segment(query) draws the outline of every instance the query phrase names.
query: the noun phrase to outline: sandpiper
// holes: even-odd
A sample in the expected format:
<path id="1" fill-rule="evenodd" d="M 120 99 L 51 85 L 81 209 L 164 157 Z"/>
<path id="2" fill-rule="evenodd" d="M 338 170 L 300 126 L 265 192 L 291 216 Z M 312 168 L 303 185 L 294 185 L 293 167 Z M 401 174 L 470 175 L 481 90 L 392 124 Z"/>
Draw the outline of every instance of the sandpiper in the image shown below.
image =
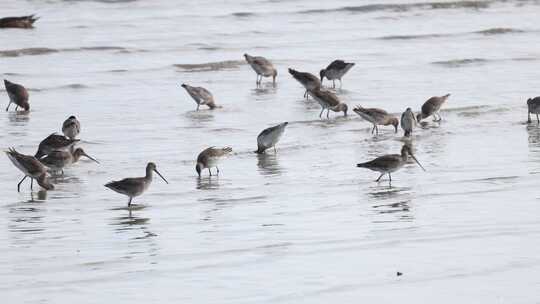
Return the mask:
<path id="1" fill-rule="evenodd" d="M 129 178 L 125 178 L 119 181 L 113 181 L 106 184 L 104 186 L 118 193 L 123 194 L 129 197 L 128 207 L 130 207 L 133 198 L 139 196 L 145 192 L 150 185 L 152 181 L 154 171 L 168 184 L 168 182 L 158 171 L 154 162 L 149 162 L 146 167 L 146 175 L 143 177 Z"/>
<path id="2" fill-rule="evenodd" d="M 306 72 L 300 72 L 295 70 L 291 68 L 289 68 L 289 72 L 299 83 L 303 85 L 306 90 L 304 96 L 306 98 L 308 98 L 308 91 L 318 89 L 321 87 L 321 83 L 319 79 L 314 75 L 310 73 Z"/>
<path id="3" fill-rule="evenodd" d="M 53 133 L 43 140 L 39 145 L 38 150 L 34 156 L 38 159 L 45 155 L 57 150 L 62 151 L 69 150 L 80 140 L 76 139 L 69 139 L 64 136 Z"/>
<path id="4" fill-rule="evenodd" d="M 276 70 L 271 62 L 265 58 L 261 56 L 251 56 L 247 54 L 243 54 L 246 60 L 257 74 L 256 84 L 259 85 L 261 84 L 263 77 L 273 77 L 273 83 L 275 86 L 277 74 L 277 70 Z"/>
<path id="5" fill-rule="evenodd" d="M 274 147 L 274 152 L 277 153 L 275 146 L 281 137 L 284 132 L 285 128 L 288 124 L 288 122 L 285 122 L 278 125 L 268 128 L 264 130 L 258 135 L 257 140 L 258 149 L 257 149 L 256 153 L 261 154 L 265 152 L 268 148 Z"/>
<path id="6" fill-rule="evenodd" d="M 20 106 L 22 108 L 26 111 L 30 110 L 29 99 L 29 95 L 27 89 L 21 85 L 11 82 L 7 80 L 4 80 L 5 88 L 10 100 L 6 109 L 7 112 L 12 102 L 16 104 L 16 112 Z"/>
<path id="7" fill-rule="evenodd" d="M 343 111 L 345 116 L 347 116 L 348 107 L 345 103 L 341 103 L 338 97 L 333 93 L 327 90 L 319 89 L 315 89 L 308 92 L 321 106 L 321 111 L 319 117 L 322 118 L 323 111 L 327 109 L 327 120 L 329 117 L 329 111 L 331 110 L 335 112 L 339 112 Z"/>
<path id="8" fill-rule="evenodd" d="M 409 155 L 425 172 L 424 166 L 422 166 L 413 154 L 411 146 L 408 144 L 404 144 L 401 150 L 401 154 L 391 154 L 382 156 L 368 162 L 362 163 L 357 164 L 357 167 L 366 168 L 375 171 L 380 172 L 381 174 L 376 181 L 378 182 L 385 174 L 388 174 L 390 183 L 391 181 L 391 173 L 397 171 L 407 163 Z"/>
<path id="9" fill-rule="evenodd" d="M 53 184 L 49 180 L 47 173 L 47 168 L 37 159 L 33 156 L 28 155 L 24 155 L 18 152 L 14 148 L 10 148 L 6 153 L 8 157 L 17 168 L 25 174 L 24 178 L 18 183 L 17 188 L 18 192 L 20 192 L 20 185 L 27 177 L 31 177 L 31 191 L 33 187 L 33 181 L 35 178 L 39 185 L 46 190 L 53 190 L 54 188 Z"/>
<path id="10" fill-rule="evenodd" d="M 404 136 L 407 137 L 411 136 L 413 129 L 416 124 L 416 119 L 414 114 L 411 108 L 407 108 L 405 112 L 402 113 L 401 118 L 401 128 L 402 128 L 404 132 Z"/>
<path id="11" fill-rule="evenodd" d="M 197 104 L 197 112 L 199 109 L 200 105 L 206 105 L 211 109 L 217 108 L 216 107 L 213 96 L 208 90 L 202 87 L 195 87 L 185 84 L 180 85 L 182 86 L 195 101 Z"/>
<path id="12" fill-rule="evenodd" d="M 73 140 L 79 135 L 81 128 L 80 123 L 75 116 L 70 116 L 69 118 L 65 120 L 62 126 L 62 131 L 65 136 L 70 139 Z"/>
<path id="13" fill-rule="evenodd" d="M 82 155 L 93 161 L 99 164 L 97 160 L 88 155 L 82 148 L 76 148 L 73 152 L 69 151 L 53 151 L 48 154 L 44 157 L 39 160 L 46 166 L 56 172 L 60 171 L 63 175 L 64 172 L 63 169 L 71 165 L 79 160 Z"/>
<path id="14" fill-rule="evenodd" d="M 397 118 L 389 114 L 384 110 L 377 108 L 365 108 L 358 106 L 352 110 L 366 120 L 373 124 L 372 135 L 375 131 L 378 136 L 378 125 L 382 125 L 385 126 L 389 125 L 393 125 L 397 134 L 397 130 L 399 122 Z"/>
<path id="15" fill-rule="evenodd" d="M 333 81 L 333 88 L 335 88 L 335 81 L 336 79 L 340 81 L 340 89 L 342 85 L 342 78 L 356 63 L 348 63 L 342 60 L 335 60 L 330 64 L 328 65 L 326 69 L 322 69 L 320 72 L 320 80 L 322 84 L 324 77 L 328 79 Z"/>
<path id="16" fill-rule="evenodd" d="M 419 123 L 423 118 L 426 118 L 432 115 L 434 117 L 433 121 L 441 121 L 442 119 L 439 112 L 441 107 L 446 101 L 450 95 L 451 94 L 447 94 L 443 96 L 435 96 L 428 99 L 423 105 L 421 109 L 421 113 L 418 114 L 416 118 Z"/>
<path id="17" fill-rule="evenodd" d="M 536 97 L 527 99 L 528 113 L 528 123 L 531 123 L 531 119 L 530 115 L 531 113 L 536 114 L 537 121 L 540 125 L 540 120 L 538 115 L 540 114 L 540 96 Z"/>
<path id="18" fill-rule="evenodd" d="M 202 151 L 199 155 L 197 159 L 196 170 L 200 178 L 203 169 L 207 168 L 209 172 L 210 176 L 212 176 L 211 168 L 216 167 L 218 176 L 220 171 L 217 165 L 220 161 L 223 158 L 232 152 L 232 148 L 228 147 L 220 148 L 210 147 Z"/>
<path id="19" fill-rule="evenodd" d="M 35 17 L 35 15 L 27 15 L 29 16 L 11 17 L 0 18 L 0 28 L 33 28 L 33 23 L 40 17 Z"/>

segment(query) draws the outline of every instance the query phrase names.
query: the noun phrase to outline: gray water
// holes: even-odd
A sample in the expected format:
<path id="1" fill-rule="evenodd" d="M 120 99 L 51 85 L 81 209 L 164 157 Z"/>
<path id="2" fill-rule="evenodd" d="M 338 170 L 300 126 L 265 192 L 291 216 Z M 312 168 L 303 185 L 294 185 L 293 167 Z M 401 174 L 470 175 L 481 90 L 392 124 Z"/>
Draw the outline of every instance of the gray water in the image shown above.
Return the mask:
<path id="1" fill-rule="evenodd" d="M 540 297 L 540 208 L 537 182 L 540 171 L 540 127 L 526 124 L 526 99 L 539 94 L 540 34 L 538 1 L 481 1 L 421 3 L 413 0 L 319 1 L 35 1 L 1 0 L 1 16 L 35 13 L 41 16 L 34 30 L 0 30 L 0 74 L 30 88 L 31 114 L 0 113 L 0 145 L 3 151 L 12 146 L 25 154 L 34 154 L 41 139 L 58 130 L 66 117 L 76 115 L 82 123 L 81 146 L 102 165 L 83 160 L 55 180 L 56 191 L 31 191 L 27 182 L 17 194 L 16 185 L 22 174 L 4 157 L 0 164 L 0 292 L 3 303 L 172 303 L 358 303 L 535 303 Z M 319 120 L 319 105 L 302 99 L 303 89 L 287 72 L 288 67 L 315 73 L 337 57 L 356 63 L 336 92 L 348 106 L 379 107 L 397 115 L 411 106 L 416 112 L 429 96 L 452 94 L 444 108 L 441 124 L 430 121 L 412 137 L 417 156 L 428 172 L 411 163 L 393 175 L 393 184 L 373 182 L 379 174 L 354 165 L 383 154 L 398 153 L 403 139 L 386 126 L 377 138 L 370 135 L 371 125 L 351 111 L 346 118 L 331 112 L 331 120 Z M 130 212 L 126 207 L 127 198 L 102 186 L 110 180 L 143 175 L 146 163 L 153 160 L 170 185 L 156 178 L 146 194 L 133 200 L 139 206 Z M 221 164 L 221 176 L 198 179 L 194 168 L 197 154 L 208 146 L 231 146 L 235 152 Z M 266 81 L 256 89 L 254 72 L 242 60 L 245 52 L 270 58 L 279 70 L 275 89 Z M 282 121 L 290 122 L 275 154 L 255 155 L 257 133 Z M 212 91 L 221 109 L 195 111 L 196 105 L 179 85 L 184 82 L 205 87 Z M 3 89 L 0 94 L 4 107 L 9 99 Z"/>

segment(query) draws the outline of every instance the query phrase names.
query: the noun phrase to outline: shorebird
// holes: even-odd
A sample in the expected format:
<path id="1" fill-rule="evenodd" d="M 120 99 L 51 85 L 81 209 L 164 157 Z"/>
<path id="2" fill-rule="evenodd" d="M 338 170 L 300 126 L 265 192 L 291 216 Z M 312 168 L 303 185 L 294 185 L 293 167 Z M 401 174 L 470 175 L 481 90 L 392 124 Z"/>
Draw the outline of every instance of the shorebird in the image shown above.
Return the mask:
<path id="1" fill-rule="evenodd" d="M 362 163 L 357 164 L 357 167 L 366 168 L 375 171 L 380 172 L 381 174 L 376 181 L 378 182 L 385 174 L 388 174 L 390 183 L 392 180 L 390 174 L 398 170 L 406 164 L 409 156 L 425 171 L 424 167 L 422 166 L 413 154 L 411 146 L 408 144 L 404 144 L 401 150 L 401 154 L 390 154 L 382 156 L 368 162 Z"/>
<path id="2" fill-rule="evenodd" d="M 21 85 L 11 82 L 7 80 L 4 80 L 5 88 L 10 100 L 6 109 L 7 112 L 12 102 L 16 104 L 16 112 L 20 106 L 27 112 L 30 108 L 29 101 L 28 103 L 29 95 L 27 89 Z"/>
<path id="3" fill-rule="evenodd" d="M 62 151 L 69 150 L 80 140 L 76 139 L 69 139 L 64 136 L 53 133 L 43 140 L 39 145 L 38 150 L 34 156 L 39 159 L 39 158 L 52 152 L 53 151 Z"/>
<path id="4" fill-rule="evenodd" d="M 257 74 L 256 84 L 259 85 L 261 84 L 263 77 L 273 77 L 273 84 L 275 85 L 276 81 L 277 71 L 271 62 L 265 58 L 261 56 L 251 56 L 247 54 L 243 54 L 246 60 Z"/>
<path id="5" fill-rule="evenodd" d="M 404 136 L 407 137 L 411 136 L 413 129 L 416 124 L 416 119 L 414 114 L 411 108 L 407 108 L 405 112 L 402 113 L 401 118 L 401 127 L 404 131 Z"/>
<path id="6" fill-rule="evenodd" d="M 60 171 L 63 175 L 63 169 L 71 165 L 79 160 L 82 155 L 93 161 L 99 164 L 97 160 L 88 155 L 82 148 L 76 148 L 73 152 L 69 151 L 53 151 L 48 154 L 44 157 L 39 160 L 46 166 L 56 172 Z"/>
<path id="7" fill-rule="evenodd" d="M 530 115 L 531 113 L 536 114 L 537 121 L 540 125 L 540 120 L 538 115 L 540 114 L 540 96 L 538 97 L 530 98 L 527 100 L 528 112 L 528 123 L 531 123 L 531 119 Z"/>
<path id="8" fill-rule="evenodd" d="M 208 169 L 210 176 L 212 176 L 211 168 L 216 167 L 218 176 L 220 171 L 219 172 L 218 164 L 220 160 L 231 152 L 232 152 L 232 148 L 228 147 L 221 148 L 209 147 L 201 152 L 198 156 L 197 161 L 196 170 L 200 178 L 201 174 L 201 171 L 206 168 Z"/>
<path id="9" fill-rule="evenodd" d="M 439 113 L 441 106 L 443 105 L 450 95 L 451 94 L 447 94 L 443 96 L 435 96 L 428 99 L 423 105 L 421 109 L 421 114 L 420 112 L 417 116 L 417 121 L 419 122 L 424 118 L 426 118 L 432 115 L 434 117 L 433 121 L 439 121 L 443 120 Z"/>
<path id="10" fill-rule="evenodd" d="M 366 120 L 373 124 L 372 135 L 375 131 L 378 136 L 378 125 L 382 125 L 386 126 L 389 125 L 393 125 L 397 134 L 397 130 L 399 122 L 397 118 L 389 114 L 384 110 L 377 108 L 365 108 L 358 106 L 352 110 Z"/>
<path id="11" fill-rule="evenodd" d="M 1 18 L 0 21 L 0 28 L 33 28 L 33 23 L 40 18 L 33 15 L 29 15 L 27 16 L 13 17 L 9 17 Z"/>
<path id="12" fill-rule="evenodd" d="M 278 125 L 265 129 L 258 135 L 257 140 L 258 149 L 257 149 L 256 153 L 261 154 L 265 152 L 268 148 L 274 147 L 274 152 L 277 153 L 275 146 L 281 137 L 284 132 L 285 128 L 288 124 L 288 122 L 285 122 Z"/>
<path id="13" fill-rule="evenodd" d="M 69 118 L 65 120 L 62 126 L 62 131 L 64 135 L 68 138 L 72 140 L 74 140 L 80 132 L 81 128 L 80 123 L 75 116 L 70 116 Z"/>
<path id="14" fill-rule="evenodd" d="M 150 185 L 152 181 L 153 176 L 153 172 L 156 172 L 168 185 L 168 181 L 157 171 L 155 163 L 149 162 L 146 167 L 146 175 L 143 177 L 129 178 L 125 178 L 119 181 L 113 181 L 106 184 L 104 186 L 118 193 L 123 194 L 129 197 L 128 207 L 130 207 L 133 198 L 139 196 L 145 192 Z"/>
<path id="15" fill-rule="evenodd" d="M 9 151 L 6 151 L 7 156 L 16 167 L 25 174 L 24 178 L 18 183 L 17 188 L 18 192 L 20 192 L 20 186 L 27 177 L 31 177 L 31 191 L 33 187 L 33 181 L 35 178 L 39 185 L 46 190 L 53 190 L 54 188 L 53 184 L 49 180 L 47 173 L 47 168 L 38 160 L 33 156 L 28 155 L 24 155 L 18 152 L 14 148 L 10 148 Z"/>
<path id="16" fill-rule="evenodd" d="M 342 78 L 356 63 L 348 63 L 342 60 L 335 60 L 330 64 L 328 65 L 326 69 L 322 69 L 320 72 L 320 80 L 322 84 L 324 77 L 328 79 L 333 81 L 333 88 L 335 88 L 335 81 L 336 79 L 340 81 L 340 89 L 342 86 Z"/>
<path id="17" fill-rule="evenodd" d="M 300 72 L 295 70 L 291 68 L 287 69 L 291 75 L 301 84 L 303 85 L 306 90 L 304 96 L 305 98 L 309 98 L 308 91 L 318 89 L 321 87 L 321 83 L 319 79 L 314 75 L 310 73 L 306 72 Z"/>
<path id="18" fill-rule="evenodd" d="M 345 103 L 341 103 L 338 97 L 333 93 L 327 90 L 317 89 L 308 92 L 321 106 L 321 111 L 319 117 L 322 118 L 323 111 L 327 109 L 327 120 L 329 117 L 329 111 L 331 110 L 335 112 L 339 112 L 343 111 L 345 116 L 347 116 L 348 107 Z"/>
<path id="19" fill-rule="evenodd" d="M 195 101 L 197 104 L 197 112 L 199 109 L 200 105 L 206 105 L 211 109 L 217 108 L 216 107 L 213 96 L 208 90 L 202 87 L 195 87 L 185 84 L 180 85 L 182 86 Z"/>

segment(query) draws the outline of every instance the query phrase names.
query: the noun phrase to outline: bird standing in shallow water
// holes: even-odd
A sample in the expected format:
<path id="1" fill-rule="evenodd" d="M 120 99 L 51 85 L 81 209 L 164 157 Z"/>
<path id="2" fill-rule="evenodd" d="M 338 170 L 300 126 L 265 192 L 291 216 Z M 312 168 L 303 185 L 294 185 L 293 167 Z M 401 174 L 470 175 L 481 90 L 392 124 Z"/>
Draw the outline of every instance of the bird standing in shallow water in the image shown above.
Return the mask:
<path id="1" fill-rule="evenodd" d="M 259 85 L 261 84 L 263 77 L 273 77 L 273 83 L 275 86 L 277 74 L 277 71 L 269 60 L 261 56 L 251 56 L 247 54 L 243 54 L 246 60 L 257 74 L 256 84 Z"/>
<path id="2" fill-rule="evenodd" d="M 46 155 L 54 151 L 62 151 L 69 150 L 80 140 L 76 139 L 69 139 L 64 136 L 53 133 L 46 138 L 42 141 L 41 141 L 39 145 L 38 150 L 34 156 L 39 159 L 44 155 Z"/>
<path id="3" fill-rule="evenodd" d="M 339 112 L 343 111 L 345 116 L 347 116 L 348 107 L 345 103 L 341 103 L 338 97 L 333 93 L 327 90 L 315 89 L 308 92 L 321 106 L 321 111 L 319 117 L 322 118 L 323 111 L 327 109 L 327 119 L 329 119 L 329 111 L 331 110 L 335 112 Z"/>
<path id="4" fill-rule="evenodd" d="M 404 144 L 401 150 L 401 154 L 391 154 L 382 156 L 368 162 L 362 163 L 357 164 L 357 167 L 366 168 L 375 171 L 380 172 L 381 174 L 376 181 L 378 182 L 385 174 L 388 174 L 390 183 L 392 180 L 391 173 L 397 171 L 407 163 L 409 155 L 425 172 L 424 166 L 422 166 L 413 154 L 411 146 L 408 144 Z"/>
<path id="5" fill-rule="evenodd" d="M 531 113 L 536 114 L 537 121 L 540 125 L 540 120 L 538 115 L 540 114 L 540 95 L 539 97 L 531 98 L 530 97 L 527 101 L 528 111 L 528 123 L 531 123 L 531 119 L 530 115 Z"/>
<path id="6" fill-rule="evenodd" d="M 7 112 L 12 102 L 16 104 L 16 112 L 20 106 L 22 108 L 26 111 L 30 110 L 29 99 L 29 95 L 27 90 L 24 86 L 11 82 L 7 80 L 4 80 L 5 88 L 10 100 L 6 109 Z"/>
<path id="7" fill-rule="evenodd" d="M 333 88 L 335 88 L 335 81 L 337 78 L 340 82 L 340 89 L 342 86 L 342 78 L 356 63 L 348 63 L 342 60 L 335 60 L 330 64 L 328 65 L 326 69 L 322 69 L 320 72 L 320 79 L 321 85 L 325 76 L 328 79 L 333 81 Z"/>
<path id="8" fill-rule="evenodd" d="M 81 128 L 80 123 L 75 116 L 71 116 L 66 120 L 65 120 L 62 126 L 62 131 L 65 136 L 70 139 L 73 140 L 79 135 Z"/>
<path id="9" fill-rule="evenodd" d="M 97 160 L 88 155 L 82 148 L 78 148 L 73 151 L 53 151 L 48 154 L 44 157 L 40 159 L 43 164 L 52 170 L 57 172 L 61 171 L 63 175 L 63 169 L 71 165 L 79 160 L 82 155 L 93 161 L 99 164 Z"/>
<path id="10" fill-rule="evenodd" d="M 0 18 L 0 28 L 33 28 L 33 23 L 40 18 L 33 16 L 35 15 L 27 15 L 29 16 L 11 17 Z"/>
<path id="11" fill-rule="evenodd" d="M 168 185 L 168 182 L 158 171 L 154 162 L 149 162 L 146 167 L 146 175 L 143 177 L 129 178 L 125 178 L 119 181 L 113 181 L 106 184 L 104 186 L 118 193 L 123 194 L 129 197 L 128 207 L 130 207 L 133 198 L 139 196 L 145 192 L 150 185 L 152 181 L 153 177 L 153 172 L 157 173 Z"/>
<path id="12" fill-rule="evenodd" d="M 450 95 L 451 94 L 447 94 L 443 96 L 435 96 L 428 99 L 423 105 L 421 109 L 421 114 L 420 112 L 417 116 L 417 121 L 419 122 L 424 118 L 426 118 L 433 115 L 434 118 L 433 121 L 441 121 L 442 119 L 439 112 L 441 107 L 446 101 Z"/>
<path id="13" fill-rule="evenodd" d="M 257 140 L 258 149 L 257 149 L 256 153 L 261 154 L 265 152 L 268 148 L 274 147 L 274 152 L 277 153 L 275 146 L 281 137 L 284 132 L 285 128 L 288 124 L 288 122 L 285 122 L 278 125 L 268 128 L 264 130 L 258 135 Z"/>
<path id="14" fill-rule="evenodd" d="M 411 108 L 407 108 L 405 112 L 402 113 L 401 118 L 401 127 L 404 131 L 404 136 L 407 137 L 411 136 L 412 134 L 413 129 L 416 124 L 416 119 L 414 114 Z"/>
<path id="15" fill-rule="evenodd" d="M 212 175 L 211 168 L 216 167 L 218 176 L 220 171 L 217 165 L 220 161 L 223 158 L 232 152 L 232 148 L 228 147 L 221 148 L 209 147 L 200 153 L 197 158 L 196 170 L 200 178 L 202 170 L 207 168 L 211 177 Z"/>
<path id="16" fill-rule="evenodd" d="M 372 135 L 375 131 L 378 136 L 378 125 L 393 125 L 397 134 L 397 129 L 399 122 L 397 118 L 389 114 L 384 110 L 377 108 L 365 108 L 358 106 L 353 109 L 353 111 L 366 120 L 373 124 Z"/>
<path id="17" fill-rule="evenodd" d="M 320 89 L 321 85 L 321 83 L 319 79 L 314 75 L 310 73 L 306 72 L 300 72 L 295 70 L 291 68 L 289 68 L 289 72 L 299 83 L 303 85 L 306 90 L 304 96 L 304 98 L 308 99 L 309 98 L 308 91 L 314 90 L 316 89 Z"/>
<path id="18" fill-rule="evenodd" d="M 199 109 L 200 105 L 205 105 L 212 109 L 216 108 L 216 107 L 213 96 L 208 90 L 202 87 L 195 87 L 185 84 L 180 85 L 187 91 L 190 96 L 194 99 L 197 104 L 197 112 Z"/>
<path id="19" fill-rule="evenodd" d="M 14 148 L 10 148 L 6 153 L 8 157 L 17 168 L 25 174 L 24 178 L 18 183 L 17 188 L 18 192 L 20 192 L 20 185 L 27 177 L 31 177 L 31 190 L 33 187 L 33 181 L 35 178 L 39 185 L 46 190 L 53 190 L 54 188 L 53 184 L 49 180 L 47 173 L 47 168 L 38 160 L 33 156 L 28 155 L 24 155 L 18 152 Z"/>

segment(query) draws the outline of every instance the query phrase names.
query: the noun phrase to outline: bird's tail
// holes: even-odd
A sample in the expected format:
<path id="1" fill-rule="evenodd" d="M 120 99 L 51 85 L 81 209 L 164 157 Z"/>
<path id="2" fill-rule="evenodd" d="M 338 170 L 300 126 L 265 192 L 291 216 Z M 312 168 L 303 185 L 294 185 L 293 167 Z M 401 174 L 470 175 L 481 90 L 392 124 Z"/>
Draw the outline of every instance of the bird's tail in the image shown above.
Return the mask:
<path id="1" fill-rule="evenodd" d="M 366 168 L 368 163 L 358 163 L 357 166 L 358 167 L 362 168 Z"/>

